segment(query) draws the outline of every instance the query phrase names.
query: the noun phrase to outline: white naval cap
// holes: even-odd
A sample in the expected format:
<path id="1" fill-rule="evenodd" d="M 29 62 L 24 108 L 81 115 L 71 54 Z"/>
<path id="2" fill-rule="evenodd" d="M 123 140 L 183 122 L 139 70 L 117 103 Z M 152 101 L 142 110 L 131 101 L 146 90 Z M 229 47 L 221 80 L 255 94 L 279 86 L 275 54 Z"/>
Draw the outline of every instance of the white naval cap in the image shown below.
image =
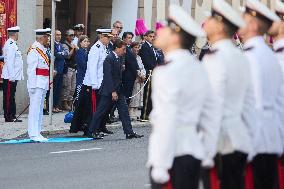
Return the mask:
<path id="1" fill-rule="evenodd" d="M 15 27 L 11 27 L 6 30 L 9 32 L 19 32 L 20 31 L 20 27 L 18 26 L 13 26 Z"/>
<path id="2" fill-rule="evenodd" d="M 245 12 L 255 17 L 257 17 L 261 19 L 266 19 L 272 22 L 276 21 L 280 21 L 280 18 L 264 4 L 262 3 L 258 0 L 247 0 L 246 3 L 245 8 Z"/>
<path id="3" fill-rule="evenodd" d="M 99 34 L 105 35 L 112 36 L 111 33 L 112 33 L 112 29 L 98 29 L 95 31 Z"/>
<path id="4" fill-rule="evenodd" d="M 77 30 L 83 30 L 85 28 L 84 24 L 78 24 L 74 26 L 74 29 Z"/>
<path id="5" fill-rule="evenodd" d="M 49 28 L 45 28 L 47 29 L 36 29 L 35 31 L 37 36 L 38 35 L 50 35 L 51 33 L 51 29 Z"/>
<path id="6" fill-rule="evenodd" d="M 228 22 L 238 28 L 241 28 L 245 26 L 245 23 L 240 14 L 229 5 L 226 1 L 222 0 L 213 0 L 211 16 L 216 17 L 219 21 Z"/>
<path id="7" fill-rule="evenodd" d="M 276 0 L 275 5 L 275 10 L 276 14 L 280 17 L 281 20 L 284 20 L 284 2 L 279 0 Z"/>
<path id="8" fill-rule="evenodd" d="M 182 29 L 186 32 L 193 36 L 198 37 L 205 37 L 206 35 L 204 31 L 198 23 L 194 21 L 194 20 L 184 9 L 177 5 L 173 4 L 169 6 L 169 19 L 170 19 L 176 23 L 178 25 L 177 28 Z M 178 30 L 176 29 L 175 29 L 176 31 Z"/>

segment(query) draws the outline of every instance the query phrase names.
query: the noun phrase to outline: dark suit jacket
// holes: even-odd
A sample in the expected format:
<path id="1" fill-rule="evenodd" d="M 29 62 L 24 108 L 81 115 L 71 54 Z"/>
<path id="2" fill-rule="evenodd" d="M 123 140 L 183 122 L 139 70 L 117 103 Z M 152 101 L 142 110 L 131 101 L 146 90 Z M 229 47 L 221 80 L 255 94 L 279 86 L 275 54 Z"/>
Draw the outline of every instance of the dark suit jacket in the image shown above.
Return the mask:
<path id="1" fill-rule="evenodd" d="M 153 70 L 156 67 L 158 63 L 154 52 L 153 50 L 147 42 L 143 43 L 139 52 L 139 54 L 141 58 L 145 68 L 148 73 L 149 70 Z"/>
<path id="2" fill-rule="evenodd" d="M 63 74 L 63 72 L 65 64 L 65 59 L 67 55 L 65 52 L 61 43 L 54 43 L 54 47 L 56 48 L 54 48 L 55 62 L 54 61 L 55 70 L 56 70 L 58 74 Z"/>
<path id="3" fill-rule="evenodd" d="M 113 50 L 113 46 L 112 42 L 110 42 L 107 47 L 108 52 L 112 52 L 114 49 Z"/>
<path id="4" fill-rule="evenodd" d="M 105 96 L 111 96 L 112 94 L 112 92 L 117 92 L 119 96 L 120 95 L 122 90 L 122 63 L 120 58 L 116 58 L 115 54 L 112 52 L 110 52 L 110 53 L 106 58 L 103 64 L 103 74 L 104 72 L 102 84 L 99 91 L 99 94 Z"/>
<path id="5" fill-rule="evenodd" d="M 137 61 L 137 60 L 130 47 L 127 47 L 125 57 L 125 69 L 123 73 L 123 77 L 125 82 L 131 82 L 136 80 L 137 74 L 138 69 L 139 71 L 139 67 Z"/>
<path id="6" fill-rule="evenodd" d="M 75 60 L 77 64 L 77 68 L 76 81 L 76 85 L 81 85 L 83 82 L 85 75 L 87 67 L 88 55 L 88 51 L 86 49 L 80 48 L 76 51 L 75 56 Z"/>

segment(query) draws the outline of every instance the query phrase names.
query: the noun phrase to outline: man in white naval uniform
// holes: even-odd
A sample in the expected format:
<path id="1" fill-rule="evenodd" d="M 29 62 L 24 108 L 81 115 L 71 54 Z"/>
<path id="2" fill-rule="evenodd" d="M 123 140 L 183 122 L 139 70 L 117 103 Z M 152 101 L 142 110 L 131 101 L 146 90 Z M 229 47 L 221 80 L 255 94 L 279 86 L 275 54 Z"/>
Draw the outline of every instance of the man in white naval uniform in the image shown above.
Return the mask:
<path id="1" fill-rule="evenodd" d="M 207 34 L 207 37 L 211 46 L 211 52 L 205 55 L 202 62 L 206 69 L 214 91 L 218 97 L 222 105 L 222 112 L 221 110 L 222 119 L 218 144 L 218 153 L 221 157 L 217 159 L 217 165 L 220 163 L 219 177 L 221 182 L 221 189 L 238 189 L 243 188 L 244 175 L 246 166 L 247 158 L 252 149 L 251 142 L 251 133 L 253 126 L 251 119 L 253 116 L 254 105 L 251 75 L 249 63 L 245 56 L 232 42 L 232 38 L 239 28 L 245 25 L 244 20 L 228 3 L 223 0 L 213 0 L 211 16 L 204 22 L 204 29 Z"/>
<path id="2" fill-rule="evenodd" d="M 72 42 L 72 44 L 76 46 L 78 49 L 78 43 L 80 36 L 84 34 L 84 30 L 85 28 L 84 24 L 78 24 L 74 26 L 75 36 Z"/>
<path id="3" fill-rule="evenodd" d="M 240 29 L 239 33 L 243 39 L 245 54 L 250 62 L 253 83 L 256 111 L 258 115 L 258 122 L 255 123 L 256 128 L 253 132 L 253 145 L 254 155 L 252 162 L 255 189 L 272 189 L 277 176 L 277 164 L 276 166 L 277 156 L 282 154 L 282 143 L 279 128 L 280 120 L 277 111 L 278 106 L 277 103 L 279 97 L 283 98 L 283 94 L 279 94 L 283 83 L 281 68 L 273 52 L 265 42 L 263 36 L 269 29 L 274 21 L 280 21 L 279 17 L 261 2 L 257 0 L 247 0 L 245 6 L 245 11 L 243 15 L 246 25 L 246 26 Z"/>
<path id="4" fill-rule="evenodd" d="M 273 49 L 281 67 L 283 76 L 284 78 L 284 2 L 280 1 L 281 0 L 276 0 L 275 5 L 275 10 L 276 14 L 280 17 L 281 21 L 274 22 L 270 30 L 269 29 L 269 34 L 273 37 L 274 41 L 273 45 Z M 281 118 L 280 131 L 282 138 L 282 146 L 283 152 L 281 157 L 279 158 L 278 163 L 278 170 L 279 186 L 284 185 L 284 166 L 283 162 L 284 158 L 284 104 L 283 95 L 282 97 L 282 103 L 280 100 L 278 101 L 279 109 L 279 117 Z M 282 90 L 284 90 L 284 80 L 282 83 Z"/>
<path id="5" fill-rule="evenodd" d="M 77 107 L 75 109 L 74 116 L 71 125 L 70 132 L 77 132 L 82 129 L 83 124 L 90 124 L 92 117 L 92 113 L 95 112 L 96 108 L 97 101 L 99 100 L 98 95 L 98 91 L 101 85 L 103 78 L 103 64 L 105 59 L 107 55 L 107 46 L 109 43 L 111 35 L 111 29 L 98 29 L 97 32 L 99 36 L 99 40 L 92 46 L 89 52 L 88 57 L 87 68 L 83 82 L 82 91 L 79 98 Z M 108 132 L 104 125 L 103 131 Z M 98 135 L 95 135 L 99 138 L 102 138 Z"/>
<path id="6" fill-rule="evenodd" d="M 149 152 L 147 165 L 150 169 L 150 176 L 153 189 L 166 187 L 171 183 L 173 189 L 198 189 L 199 175 L 201 164 L 205 166 L 214 166 L 213 159 L 216 153 L 217 139 L 220 121 L 219 109 L 220 105 L 213 92 L 208 78 L 206 72 L 200 63 L 190 52 L 191 48 L 195 41 L 196 37 L 205 35 L 204 31 L 200 27 L 187 12 L 180 7 L 172 4 L 169 9 L 169 17 L 164 27 L 157 31 L 157 38 L 154 44 L 157 48 L 161 48 L 165 53 L 166 64 L 157 68 L 153 74 L 153 89 L 152 87 L 153 110 L 150 115 L 150 120 L 153 126 L 149 142 Z"/>
<path id="7" fill-rule="evenodd" d="M 9 37 L 9 38 L 5 43 L 3 49 L 4 60 L 4 64 L 2 72 L 3 84 L 3 105 L 5 122 L 21 122 L 21 120 L 17 120 L 15 115 L 16 113 L 16 107 L 15 96 L 17 84 L 18 81 L 24 79 L 23 72 L 23 61 L 22 57 L 21 52 L 17 46 L 18 34 L 20 30 L 20 27 L 16 26 L 7 29 Z"/>
<path id="8" fill-rule="evenodd" d="M 27 86 L 30 99 L 30 103 L 28 119 L 28 134 L 31 140 L 38 142 L 44 142 L 48 140 L 41 135 L 42 124 L 43 112 L 44 101 L 46 93 L 49 88 L 49 59 L 46 53 L 46 49 L 45 47 L 49 41 L 50 29 L 35 29 L 36 35 L 36 41 L 34 42 L 29 50 L 27 57 L 27 62 L 28 66 L 27 71 L 28 78 L 27 82 Z"/>

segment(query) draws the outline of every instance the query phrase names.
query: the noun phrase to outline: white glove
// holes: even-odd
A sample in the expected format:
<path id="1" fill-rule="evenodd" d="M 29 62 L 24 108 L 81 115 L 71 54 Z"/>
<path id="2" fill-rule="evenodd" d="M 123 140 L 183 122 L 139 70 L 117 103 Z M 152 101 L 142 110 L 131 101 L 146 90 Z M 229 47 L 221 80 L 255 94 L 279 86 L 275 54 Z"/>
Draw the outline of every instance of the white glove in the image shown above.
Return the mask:
<path id="1" fill-rule="evenodd" d="M 91 85 L 93 90 L 97 90 L 99 88 L 95 85 Z"/>
<path id="2" fill-rule="evenodd" d="M 247 161 L 248 163 L 252 162 L 252 161 L 255 156 L 256 155 L 254 151 L 252 151 L 248 154 Z"/>
<path id="3" fill-rule="evenodd" d="M 29 93 L 34 94 L 35 94 L 36 90 L 35 88 L 31 88 L 30 90 L 29 88 Z"/>
<path id="4" fill-rule="evenodd" d="M 202 167 L 207 168 L 212 168 L 214 165 L 214 161 L 211 159 L 206 159 L 202 161 Z"/>
<path id="5" fill-rule="evenodd" d="M 153 168 L 151 172 L 151 177 L 156 183 L 163 184 L 168 182 L 170 178 L 168 171 L 162 168 Z"/>

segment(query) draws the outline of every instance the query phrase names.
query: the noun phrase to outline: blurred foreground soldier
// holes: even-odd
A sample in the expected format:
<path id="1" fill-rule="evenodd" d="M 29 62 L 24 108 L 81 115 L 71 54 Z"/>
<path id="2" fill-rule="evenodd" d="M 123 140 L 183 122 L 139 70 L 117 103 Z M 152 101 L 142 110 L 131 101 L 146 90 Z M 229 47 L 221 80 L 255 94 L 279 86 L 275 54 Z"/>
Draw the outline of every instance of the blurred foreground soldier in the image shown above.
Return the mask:
<path id="1" fill-rule="evenodd" d="M 92 46 L 89 52 L 88 57 L 87 67 L 85 75 L 79 97 L 78 102 L 75 108 L 74 116 L 71 124 L 70 131 L 71 133 L 75 133 L 83 130 L 84 125 L 88 125 L 92 118 L 92 113 L 96 111 L 96 109 L 98 98 L 98 91 L 101 85 L 103 78 L 103 63 L 107 55 L 107 50 L 106 48 L 110 40 L 111 34 L 111 29 L 98 29 L 97 32 L 99 36 L 99 40 Z"/>
<path id="2" fill-rule="evenodd" d="M 244 41 L 244 51 L 250 63 L 252 76 L 256 111 L 258 116 L 258 122 L 255 123 L 255 128 L 253 132 L 253 154 L 254 156 L 252 161 L 255 189 L 272 189 L 276 179 L 277 169 L 276 165 L 277 155 L 280 155 L 283 151 L 281 143 L 282 143 L 279 130 L 280 126 L 280 121 L 276 111 L 278 108 L 279 102 L 283 102 L 283 94 L 279 94 L 283 82 L 281 68 L 274 54 L 265 42 L 263 36 L 269 29 L 274 21 L 280 21 L 279 17 L 271 11 L 263 4 L 259 1 L 255 0 L 247 0 L 244 15 L 246 26 L 242 28 L 239 32 Z"/>
<path id="3" fill-rule="evenodd" d="M 220 157 L 217 160 L 216 165 L 223 165 L 217 168 L 221 174 L 219 177 L 221 181 L 221 189 L 241 189 L 243 187 L 247 156 L 252 151 L 250 132 L 254 123 L 251 121 L 254 116 L 254 104 L 251 75 L 249 63 L 244 54 L 236 47 L 232 41 L 232 37 L 237 31 L 237 30 L 245 25 L 244 21 L 241 17 L 228 3 L 223 0 L 213 0 L 211 16 L 205 21 L 204 28 L 211 46 L 210 51 L 203 57 L 203 64 L 206 69 L 214 91 L 222 105 L 220 112 L 222 119 L 218 142 L 218 147 L 217 151 Z"/>
<path id="4" fill-rule="evenodd" d="M 273 47 L 273 49 L 280 64 L 282 70 L 282 74 L 284 74 L 284 2 L 279 1 L 281 0 L 276 0 L 276 7 L 275 5 L 276 14 L 280 17 L 281 21 L 274 22 L 269 32 L 272 36 L 274 40 Z M 282 156 L 279 161 L 278 168 L 278 172 L 279 184 L 280 186 L 284 186 L 284 153 L 282 153 Z M 283 100 L 280 108 L 279 115 L 281 119 L 280 131 L 282 135 L 282 148 L 284 151 L 284 103 Z M 284 82 L 282 82 L 282 89 L 283 91 Z"/>
<path id="5" fill-rule="evenodd" d="M 100 98 L 96 112 L 93 115 L 92 121 L 89 128 L 86 133 L 87 136 L 92 138 L 99 139 L 103 137 L 98 133 L 100 126 L 114 103 L 117 107 L 120 119 L 121 119 L 123 129 L 127 139 L 140 138 L 144 136 L 138 134 L 133 131 L 126 101 L 126 99 L 123 93 L 122 76 L 122 63 L 121 58 L 126 52 L 127 44 L 121 40 L 117 40 L 114 44 L 114 50 L 106 58 L 103 64 L 103 78 L 101 86 L 99 92 Z"/>
<path id="6" fill-rule="evenodd" d="M 200 63 L 190 52 L 191 49 L 197 37 L 204 36 L 204 32 L 198 24 L 181 8 L 175 5 L 171 5 L 169 11 L 169 18 L 166 23 L 164 28 L 158 30 L 155 45 L 163 50 L 165 54 L 166 65 L 156 68 L 153 75 L 153 91 L 152 95 L 153 103 L 153 110 L 151 113 L 150 118 L 153 128 L 149 143 L 149 154 L 147 166 L 150 168 L 151 181 L 153 189 L 171 188 L 176 189 L 198 189 L 199 179 L 199 175 L 201 164 L 205 166 L 214 166 L 213 158 L 216 152 L 217 136 L 219 131 L 218 126 L 220 121 L 219 110 L 220 106 L 214 95 L 205 70 L 202 67 Z"/>
<path id="7" fill-rule="evenodd" d="M 21 53 L 18 48 L 17 43 L 18 38 L 18 34 L 20 30 L 20 27 L 16 26 L 17 27 L 12 27 L 7 29 L 9 37 L 9 39 L 5 42 L 3 50 L 4 61 L 3 72 L 2 70 L 3 86 L 3 105 L 5 122 L 22 122 L 21 120 L 17 120 L 15 115 L 16 113 L 16 109 L 15 96 L 17 84 L 18 81 L 24 79 L 23 72 L 23 62 Z"/>
<path id="8" fill-rule="evenodd" d="M 284 73 L 284 2 L 279 1 L 281 0 L 276 0 L 276 5 L 275 10 L 276 8 L 276 13 L 281 19 L 280 21 L 274 22 L 269 32 L 269 34 L 273 36 L 274 41 L 273 45 L 273 49 L 280 64 L 282 71 L 283 75 Z M 284 112 L 280 112 L 283 113 L 279 116 L 282 118 L 282 124 L 281 129 L 283 145 L 283 149 L 284 149 L 284 116 Z M 282 104 L 282 109 L 284 108 L 284 104 Z M 284 81 L 283 84 L 284 86 Z"/>
<path id="9" fill-rule="evenodd" d="M 49 88 L 49 59 L 46 50 L 45 45 L 46 47 L 49 41 L 50 29 L 39 29 L 35 30 L 36 34 L 36 40 L 33 44 L 29 50 L 27 57 L 27 62 L 28 66 L 27 71 L 28 78 L 27 83 L 28 93 L 29 91 L 30 102 L 28 120 L 28 134 L 31 140 L 38 142 L 44 142 L 48 140 L 41 135 L 42 124 L 43 112 L 44 101 L 46 93 Z"/>

